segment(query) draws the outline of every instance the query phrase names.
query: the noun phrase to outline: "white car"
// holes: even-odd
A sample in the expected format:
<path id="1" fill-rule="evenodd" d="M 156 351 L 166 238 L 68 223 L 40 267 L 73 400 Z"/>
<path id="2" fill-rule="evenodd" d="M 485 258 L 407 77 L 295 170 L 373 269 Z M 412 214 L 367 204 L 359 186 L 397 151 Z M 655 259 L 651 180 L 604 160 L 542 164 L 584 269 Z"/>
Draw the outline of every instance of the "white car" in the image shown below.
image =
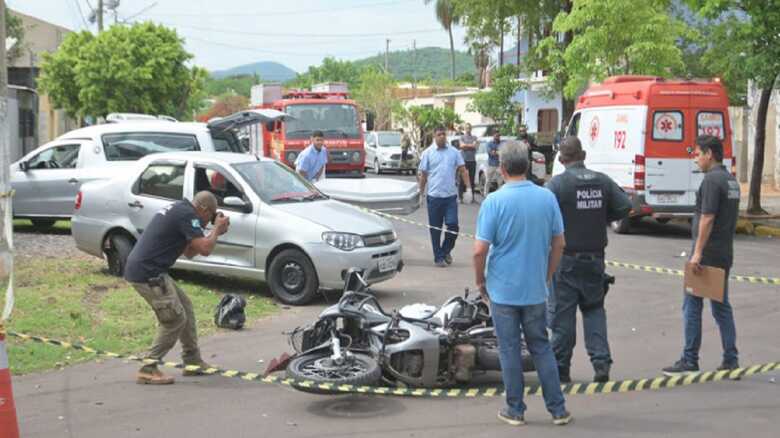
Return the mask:
<path id="1" fill-rule="evenodd" d="M 478 141 L 479 145 L 477 149 L 476 159 L 477 165 L 476 171 L 477 189 L 482 191 L 486 183 L 488 171 L 488 163 L 487 144 L 494 139 L 491 137 L 481 137 Z M 534 176 L 544 182 L 546 175 L 546 160 L 544 154 L 533 150 L 532 155 L 531 171 Z M 517 137 L 505 136 L 501 136 L 502 141 L 513 140 Z M 487 194 L 482 195 L 487 196 Z"/>
<path id="2" fill-rule="evenodd" d="M 273 110 L 264 109 L 239 112 L 227 117 L 213 120 L 208 123 L 194 123 L 178 122 L 145 115 L 111 114 L 107 119 L 117 122 L 97 125 L 71 131 L 50 142 L 39 147 L 10 166 L 11 185 L 16 193 L 13 199 L 13 217 L 31 219 L 34 225 L 42 227 L 51 226 L 57 220 L 70 218 L 73 211 L 73 203 L 80 186 L 87 182 L 108 179 L 130 166 L 141 157 L 154 153 L 174 151 L 212 151 L 245 152 L 233 130 L 249 125 L 283 118 L 286 114 Z"/>
<path id="3" fill-rule="evenodd" d="M 274 296 L 284 303 L 298 305 L 309 303 L 321 289 L 343 289 L 346 272 L 351 268 L 359 269 L 368 283 L 375 283 L 392 278 L 403 268 L 401 244 L 390 221 L 329 198 L 286 165 L 274 160 L 244 154 L 224 153 L 178 152 L 149 155 L 135 163 L 131 169 L 113 179 L 85 184 L 77 195 L 72 223 L 72 233 L 78 248 L 88 254 L 106 258 L 110 273 L 122 276 L 127 257 L 142 231 L 159 211 L 173 202 L 192 198 L 196 192 L 206 190 L 216 194 L 220 211 L 230 218 L 230 230 L 218 239 L 215 249 L 210 256 L 178 259 L 176 268 L 251 279 L 266 282 Z"/>
<path id="4" fill-rule="evenodd" d="M 409 156 L 406 161 L 402 161 L 401 133 L 396 131 L 372 131 L 365 134 L 365 165 L 377 174 L 389 170 L 401 173 L 411 171 L 416 171 L 419 161 L 419 156 L 412 146 L 409 151 Z"/>

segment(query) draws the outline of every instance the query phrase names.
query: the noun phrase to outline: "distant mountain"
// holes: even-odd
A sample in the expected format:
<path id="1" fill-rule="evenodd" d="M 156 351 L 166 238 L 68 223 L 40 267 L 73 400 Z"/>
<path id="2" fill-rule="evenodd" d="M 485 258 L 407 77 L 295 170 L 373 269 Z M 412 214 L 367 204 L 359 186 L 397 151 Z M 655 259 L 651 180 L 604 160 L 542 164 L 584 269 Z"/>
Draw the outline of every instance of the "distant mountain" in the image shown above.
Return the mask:
<path id="1" fill-rule="evenodd" d="M 297 73 L 285 65 L 276 62 L 268 61 L 263 61 L 250 64 L 243 65 L 228 69 L 215 71 L 211 73 L 212 77 L 219 79 L 232 76 L 250 75 L 258 74 L 262 81 L 285 82 L 296 77 Z"/>
<path id="2" fill-rule="evenodd" d="M 450 78 L 450 49 L 435 47 L 417 48 L 416 53 L 412 50 L 396 51 L 390 51 L 388 58 L 389 70 L 397 80 L 408 80 L 415 76 L 419 80 L 429 79 L 442 80 Z M 465 74 L 474 75 L 476 70 L 472 56 L 465 52 L 455 51 L 455 74 L 456 78 Z M 384 67 L 385 61 L 384 54 L 380 53 L 375 56 L 354 61 L 357 66 L 375 65 Z"/>

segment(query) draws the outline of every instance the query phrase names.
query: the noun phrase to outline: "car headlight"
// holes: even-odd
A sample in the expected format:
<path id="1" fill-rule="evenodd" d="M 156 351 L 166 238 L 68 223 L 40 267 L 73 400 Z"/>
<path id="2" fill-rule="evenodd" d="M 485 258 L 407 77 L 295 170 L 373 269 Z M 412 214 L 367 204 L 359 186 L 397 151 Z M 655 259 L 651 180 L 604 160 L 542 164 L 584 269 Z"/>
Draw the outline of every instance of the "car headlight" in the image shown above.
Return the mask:
<path id="1" fill-rule="evenodd" d="M 352 161 L 356 163 L 361 161 L 361 156 L 360 152 L 354 151 L 356 152 L 353 152 L 351 157 Z"/>
<path id="2" fill-rule="evenodd" d="M 290 163 L 294 163 L 294 162 L 297 157 L 297 153 L 295 152 L 288 152 L 286 155 L 286 160 Z"/>
<path id="3" fill-rule="evenodd" d="M 351 251 L 357 248 L 361 248 L 365 246 L 363 239 L 360 235 L 351 233 L 335 232 L 324 232 L 322 236 L 323 241 L 336 248 L 346 251 Z"/>

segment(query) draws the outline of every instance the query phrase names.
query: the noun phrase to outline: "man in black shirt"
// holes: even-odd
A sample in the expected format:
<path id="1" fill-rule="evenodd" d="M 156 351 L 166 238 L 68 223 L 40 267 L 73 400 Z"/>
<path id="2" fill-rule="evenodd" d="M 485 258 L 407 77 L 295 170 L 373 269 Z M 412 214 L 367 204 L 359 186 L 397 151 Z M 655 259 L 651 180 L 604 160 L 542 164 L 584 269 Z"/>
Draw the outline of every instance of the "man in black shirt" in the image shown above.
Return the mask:
<path id="1" fill-rule="evenodd" d="M 180 256 L 191 258 L 197 255 L 207 256 L 211 253 L 219 236 L 228 231 L 229 219 L 217 211 L 217 200 L 212 193 L 205 191 L 196 194 L 192 201 L 184 200 L 173 203 L 156 214 L 143 232 L 127 259 L 124 277 L 148 303 L 155 312 L 159 324 L 157 336 L 148 354 L 148 358 L 160 361 L 179 339 L 182 344 L 182 355 L 184 364 L 200 366 L 200 371 L 183 371 L 183 376 L 202 375 L 202 370 L 210 367 L 202 359 L 197 343 L 196 321 L 191 301 L 167 273 Z M 161 373 L 156 365 L 146 365 L 138 371 L 137 382 L 143 384 L 173 384 L 174 379 Z M 209 222 L 214 222 L 214 228 L 206 237 L 202 228 Z"/>
<path id="2" fill-rule="evenodd" d="M 564 222 L 566 245 L 561 262 L 554 276 L 553 288 L 549 302 L 553 349 L 558 362 L 559 374 L 562 383 L 570 382 L 570 364 L 576 340 L 576 313 L 579 306 L 583 320 L 585 345 L 595 372 L 594 382 L 608 382 L 612 360 L 608 342 L 606 314 L 604 304 L 605 249 L 607 245 L 606 226 L 612 221 L 624 218 L 630 213 L 631 202 L 621 188 L 605 174 L 587 169 L 584 164 L 586 155 L 578 138 L 571 135 L 565 139 L 560 148 L 559 160 L 566 168 L 565 172 L 552 178 L 546 187 L 556 195 Z"/>
<path id="3" fill-rule="evenodd" d="M 736 346 L 736 332 L 733 311 L 728 298 L 728 275 L 733 262 L 733 242 L 738 214 L 740 195 L 740 185 L 723 164 L 723 146 L 718 138 L 711 136 L 699 136 L 696 141 L 696 163 L 705 174 L 696 196 L 696 206 L 695 215 L 692 223 L 693 247 L 690 263 L 694 264 L 694 272 L 700 270 L 702 265 L 723 268 L 726 272 L 723 302 L 711 301 L 712 313 L 719 328 L 723 349 L 723 358 L 718 370 L 729 370 L 738 368 L 738 352 Z M 682 357 L 673 365 L 662 369 L 666 375 L 687 374 L 700 371 L 698 363 L 702 336 L 702 318 L 703 298 L 684 293 L 683 309 L 685 346 Z"/>

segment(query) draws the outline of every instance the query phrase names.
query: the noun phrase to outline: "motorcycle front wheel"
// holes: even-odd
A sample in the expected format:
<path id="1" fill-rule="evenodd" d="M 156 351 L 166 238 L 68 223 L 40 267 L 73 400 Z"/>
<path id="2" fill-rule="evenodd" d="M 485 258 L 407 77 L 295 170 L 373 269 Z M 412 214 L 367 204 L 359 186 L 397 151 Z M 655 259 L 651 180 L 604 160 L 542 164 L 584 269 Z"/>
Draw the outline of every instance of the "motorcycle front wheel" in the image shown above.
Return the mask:
<path id="1" fill-rule="evenodd" d="M 316 384 L 330 383 L 340 385 L 349 384 L 359 386 L 372 386 L 381 381 L 381 369 L 376 360 L 366 355 L 353 353 L 343 359 L 342 363 L 337 363 L 331 359 L 329 352 L 322 352 L 309 354 L 297 357 L 291 360 L 286 369 L 286 377 L 298 380 L 307 380 L 312 381 Z M 309 392 L 324 392 L 318 388 L 308 388 L 297 386 L 297 389 Z"/>

